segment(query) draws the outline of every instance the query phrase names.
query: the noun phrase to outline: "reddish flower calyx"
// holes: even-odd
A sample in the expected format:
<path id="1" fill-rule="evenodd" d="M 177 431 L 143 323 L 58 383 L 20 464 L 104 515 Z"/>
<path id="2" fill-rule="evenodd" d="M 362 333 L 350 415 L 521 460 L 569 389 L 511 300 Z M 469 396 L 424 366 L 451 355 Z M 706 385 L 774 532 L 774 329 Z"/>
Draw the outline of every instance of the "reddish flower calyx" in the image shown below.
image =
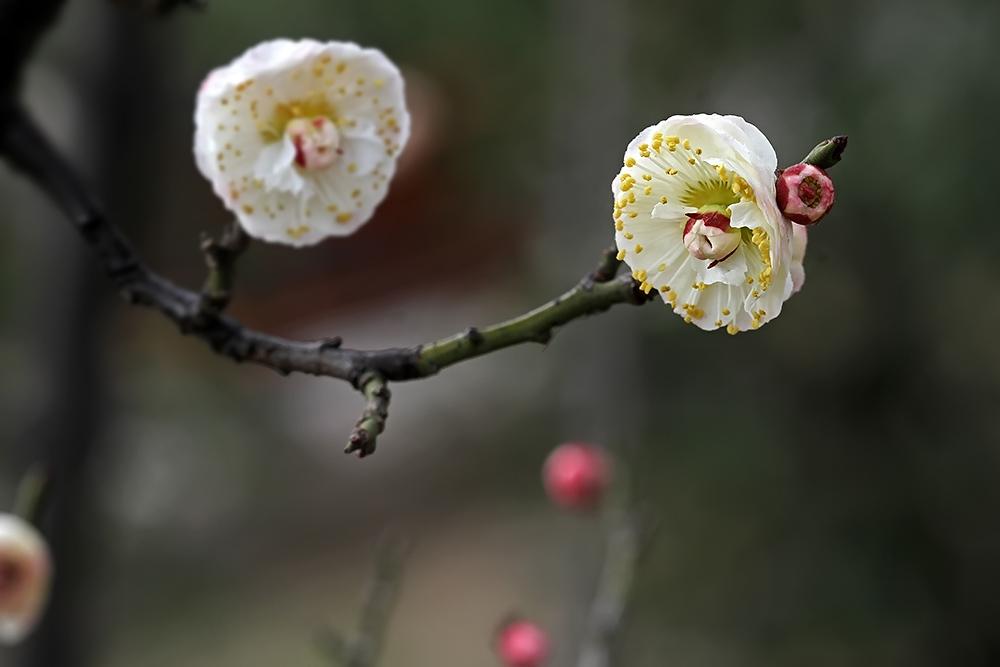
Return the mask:
<path id="1" fill-rule="evenodd" d="M 785 217 L 799 224 L 808 225 L 817 222 L 832 209 L 835 199 L 835 190 L 833 182 L 823 169 L 806 163 L 800 163 L 784 170 L 778 177 L 776 184 L 777 203 Z"/>
<path id="2" fill-rule="evenodd" d="M 335 124 L 325 116 L 317 116 L 310 118 L 296 118 L 289 121 L 286 127 L 286 133 L 293 143 L 295 150 L 295 164 L 302 169 L 311 171 L 324 169 L 333 164 L 342 152 L 340 148 L 340 134 Z"/>
<path id="3" fill-rule="evenodd" d="M 515 620 L 503 627 L 497 638 L 496 650 L 500 658 L 507 667 L 539 667 L 544 664 L 549 652 L 549 645 L 547 636 L 538 626 L 530 622 L 522 620 Z"/>
<path id="4" fill-rule="evenodd" d="M 543 479 L 545 488 L 550 498 L 557 504 L 570 509 L 591 509 L 599 504 L 609 483 L 611 475 L 611 466 L 607 456 L 599 446 L 582 443 L 566 443 L 558 447 L 550 454 L 543 467 Z"/>
<path id="5" fill-rule="evenodd" d="M 683 231 L 683 244 L 692 256 L 700 260 L 712 260 L 714 264 L 725 260 L 738 248 L 741 241 L 741 235 L 738 229 L 732 229 L 730 225 L 730 219 L 727 214 L 713 208 L 686 214 L 688 218 Z"/>

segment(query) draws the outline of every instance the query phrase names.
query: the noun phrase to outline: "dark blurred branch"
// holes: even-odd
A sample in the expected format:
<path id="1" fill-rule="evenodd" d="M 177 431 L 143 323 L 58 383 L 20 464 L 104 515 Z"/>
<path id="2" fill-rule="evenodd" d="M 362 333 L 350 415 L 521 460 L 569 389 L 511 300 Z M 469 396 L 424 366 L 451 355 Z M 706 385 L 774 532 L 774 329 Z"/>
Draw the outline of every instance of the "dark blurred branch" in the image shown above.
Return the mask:
<path id="1" fill-rule="evenodd" d="M 18 484 L 14 506 L 14 513 L 36 526 L 40 525 L 48 506 L 52 491 L 51 476 L 44 465 L 36 464 L 27 471 Z"/>
<path id="2" fill-rule="evenodd" d="M 358 634 L 353 642 L 348 642 L 336 631 L 326 630 L 321 638 L 322 649 L 341 667 L 375 667 L 382 652 L 386 632 L 398 595 L 404 563 L 410 547 L 403 540 L 386 538 L 380 546 L 375 562 L 375 568 L 367 589 L 359 621 Z"/>
<path id="3" fill-rule="evenodd" d="M 65 0 L 0 0 L 0 104 L 5 106 L 13 103 L 19 86 L 25 62 L 35 47 L 41 35 L 53 22 L 63 6 Z"/>
<path id="4" fill-rule="evenodd" d="M 208 5 L 208 0 L 112 0 L 115 4 L 129 6 L 135 6 L 148 11 L 162 14 L 166 14 L 180 7 L 186 7 L 199 10 L 203 9 Z"/>
<path id="5" fill-rule="evenodd" d="M 581 645 L 576 667 L 612 667 L 615 645 L 626 611 L 642 546 L 639 521 L 637 516 L 625 510 L 616 510 L 609 522 L 605 555 L 596 591 L 589 611 L 588 626 Z"/>

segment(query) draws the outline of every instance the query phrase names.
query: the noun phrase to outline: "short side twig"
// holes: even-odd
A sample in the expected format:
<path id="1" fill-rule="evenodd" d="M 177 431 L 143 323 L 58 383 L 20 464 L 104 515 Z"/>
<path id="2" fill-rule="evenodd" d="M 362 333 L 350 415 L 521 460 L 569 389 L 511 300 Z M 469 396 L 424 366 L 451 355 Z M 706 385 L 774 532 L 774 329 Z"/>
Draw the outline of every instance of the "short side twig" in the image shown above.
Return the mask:
<path id="1" fill-rule="evenodd" d="M 353 641 L 349 641 L 340 633 L 332 629 L 325 629 L 320 637 L 321 648 L 332 660 L 343 667 L 375 667 L 381 655 L 388 626 L 397 601 L 405 561 L 410 549 L 409 542 L 396 538 L 384 538 L 376 556 L 374 569 L 366 591 L 358 625 L 357 635 Z"/>
<path id="2" fill-rule="evenodd" d="M 223 231 L 218 239 L 206 235 L 202 237 L 201 247 L 208 270 L 208 274 L 201 293 L 201 309 L 220 312 L 226 308 L 230 300 L 234 282 L 236 261 L 249 245 L 249 237 L 234 220 Z"/>
<path id="3" fill-rule="evenodd" d="M 384 430 L 388 414 L 388 407 L 391 395 L 384 377 L 374 371 L 369 371 L 363 375 L 359 382 L 359 387 L 366 399 L 365 408 L 361 417 L 355 425 L 345 449 L 346 453 L 356 453 L 362 458 L 375 452 L 377 436 Z"/>

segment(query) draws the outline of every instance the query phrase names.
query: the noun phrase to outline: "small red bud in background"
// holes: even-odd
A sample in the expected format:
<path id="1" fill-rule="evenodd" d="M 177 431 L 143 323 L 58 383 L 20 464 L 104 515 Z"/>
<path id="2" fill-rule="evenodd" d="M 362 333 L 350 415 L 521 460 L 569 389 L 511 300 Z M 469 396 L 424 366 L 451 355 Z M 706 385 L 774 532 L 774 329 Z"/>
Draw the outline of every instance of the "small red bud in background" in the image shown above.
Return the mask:
<path id="1" fill-rule="evenodd" d="M 523 620 L 515 620 L 504 626 L 497 637 L 496 650 L 500 658 L 507 667 L 540 667 L 548 657 L 549 649 L 548 639 L 546 635 L 536 624 Z"/>
<path id="2" fill-rule="evenodd" d="M 552 500 L 557 504 L 570 509 L 591 509 L 599 504 L 610 481 L 611 471 L 610 461 L 602 448 L 587 443 L 567 443 L 559 446 L 550 454 L 544 465 L 543 478 L 545 489 Z"/>
<path id="3" fill-rule="evenodd" d="M 46 542 L 36 529 L 18 516 L 0 513 L 0 643 L 11 645 L 21 642 L 38 622 L 47 599 L 52 569 L 51 559 Z"/>
<path id="4" fill-rule="evenodd" d="M 823 169 L 806 163 L 799 163 L 786 169 L 778 176 L 776 184 L 777 203 L 783 214 L 792 221 L 804 225 L 816 223 L 832 209 L 835 199 L 835 190 L 833 182 Z"/>

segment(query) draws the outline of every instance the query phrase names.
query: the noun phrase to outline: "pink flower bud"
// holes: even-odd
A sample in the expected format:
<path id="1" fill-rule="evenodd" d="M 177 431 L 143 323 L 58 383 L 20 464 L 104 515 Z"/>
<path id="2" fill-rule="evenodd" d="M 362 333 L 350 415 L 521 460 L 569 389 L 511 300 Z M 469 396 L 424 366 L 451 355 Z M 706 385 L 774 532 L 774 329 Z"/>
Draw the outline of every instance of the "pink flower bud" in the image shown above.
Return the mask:
<path id="1" fill-rule="evenodd" d="M 807 225 L 817 222 L 832 209 L 835 198 L 835 190 L 833 182 L 823 169 L 806 163 L 799 163 L 784 170 L 778 177 L 776 184 L 777 203 L 785 217 L 799 224 Z"/>
<path id="2" fill-rule="evenodd" d="M 47 546 L 42 537 L 35 528 L 17 516 L 0 513 L 0 643 L 11 644 L 19 642 L 32 630 L 39 618 L 47 598 L 51 573 L 51 562 Z"/>
<path id="3" fill-rule="evenodd" d="M 548 657 L 549 649 L 548 639 L 545 633 L 536 625 L 530 622 L 522 620 L 515 620 L 503 627 L 497 638 L 496 650 L 500 658 L 507 667 L 540 667 Z"/>
<path id="4" fill-rule="evenodd" d="M 598 505 L 610 481 L 610 462 L 602 449 L 594 445 L 582 443 L 566 443 L 556 448 L 549 456 L 544 465 L 543 472 L 543 479 L 546 490 L 551 499 L 559 505 L 572 509 L 589 509 Z"/>

